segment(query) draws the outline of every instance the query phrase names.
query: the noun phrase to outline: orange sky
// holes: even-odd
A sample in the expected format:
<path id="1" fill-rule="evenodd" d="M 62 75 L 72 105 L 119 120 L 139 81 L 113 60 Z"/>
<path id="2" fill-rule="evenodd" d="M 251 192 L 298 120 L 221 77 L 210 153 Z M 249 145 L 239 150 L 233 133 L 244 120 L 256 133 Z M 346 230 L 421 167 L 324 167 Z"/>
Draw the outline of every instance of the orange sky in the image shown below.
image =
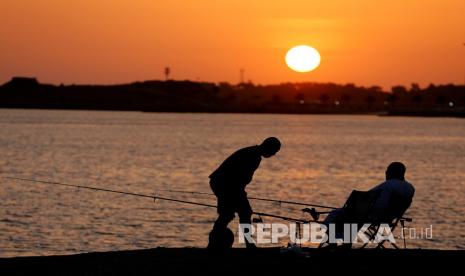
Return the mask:
<path id="1" fill-rule="evenodd" d="M 0 0 L 0 84 L 15 76 L 37 76 L 41 82 L 56 83 L 121 83 L 139 80 L 162 79 L 164 66 L 170 65 L 173 79 L 239 82 L 239 68 L 245 68 L 245 78 L 261 84 L 276 83 L 288 81 L 351 82 L 361 85 L 381 85 L 386 88 L 396 84 L 460 83 L 465 80 L 465 0 L 390 0 L 386 1 L 362 0 L 287 0 L 283 1 L 263 0 L 9 0 Z M 310 44 L 321 52 L 322 62 L 317 70 L 304 74 L 291 71 L 285 64 L 284 56 L 288 48 L 298 44 Z"/>

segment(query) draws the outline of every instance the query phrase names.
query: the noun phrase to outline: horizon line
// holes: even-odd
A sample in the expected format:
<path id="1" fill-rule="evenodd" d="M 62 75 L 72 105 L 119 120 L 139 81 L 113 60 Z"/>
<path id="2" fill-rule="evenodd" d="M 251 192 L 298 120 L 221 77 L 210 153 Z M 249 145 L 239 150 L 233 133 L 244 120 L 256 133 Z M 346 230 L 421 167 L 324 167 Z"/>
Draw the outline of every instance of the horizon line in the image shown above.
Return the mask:
<path id="1" fill-rule="evenodd" d="M 255 83 L 252 81 L 243 82 L 213 81 L 196 80 L 188 79 L 155 79 L 137 80 L 125 82 L 103 83 L 65 83 L 41 82 L 38 77 L 32 76 L 26 76 L 13 76 L 7 81 L 1 84 L 0 86 L 4 86 L 6 84 L 17 78 L 20 79 L 34 79 L 40 84 L 47 85 L 62 86 L 109 86 L 128 85 L 137 83 L 152 82 L 170 82 L 168 81 L 181 82 L 208 83 L 218 85 L 224 83 L 234 86 L 238 86 L 242 84 L 251 84 L 255 86 L 270 86 L 288 84 L 334 84 L 343 86 L 350 85 L 354 85 L 355 87 L 366 88 L 379 87 L 384 92 L 390 92 L 390 89 L 385 91 L 383 86 L 374 84 L 372 85 L 360 85 L 353 82 L 340 82 L 328 81 L 324 82 L 310 81 L 305 81 L 297 82 L 287 81 L 276 83 Z M 422 87 L 426 87 L 425 88 L 431 85 L 438 86 L 454 85 L 455 86 L 464 86 L 465 88 L 465 83 L 456 83 L 452 82 L 446 83 L 431 83 Z M 387 88 L 391 88 L 401 86 L 408 88 L 416 84 L 421 88 L 422 86 L 417 82 L 411 82 L 409 85 L 399 84 L 392 85 Z"/>

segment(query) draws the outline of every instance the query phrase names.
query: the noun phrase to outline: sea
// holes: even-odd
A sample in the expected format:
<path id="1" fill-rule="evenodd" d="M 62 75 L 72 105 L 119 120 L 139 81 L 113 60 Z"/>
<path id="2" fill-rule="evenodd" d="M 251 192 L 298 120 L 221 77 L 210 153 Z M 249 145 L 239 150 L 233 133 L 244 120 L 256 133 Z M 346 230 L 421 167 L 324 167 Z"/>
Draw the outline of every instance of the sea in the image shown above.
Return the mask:
<path id="1" fill-rule="evenodd" d="M 406 178 L 416 189 L 412 204 L 405 216 L 414 219 L 406 225 L 408 233 L 407 248 L 442 249 L 465 249 L 465 120 L 457 118 L 394 117 L 369 115 L 298 115 L 252 114 L 163 113 L 10 109 L 0 109 L 0 257 L 67 254 L 166 247 L 206 247 L 210 230 L 217 216 L 215 208 L 120 194 L 6 178 L 11 177 L 94 187 L 215 205 L 215 197 L 207 194 L 182 193 L 171 190 L 210 193 L 208 177 L 224 159 L 238 149 L 259 144 L 267 137 L 274 136 L 281 140 L 282 148 L 276 156 L 263 159 L 247 189 L 248 196 L 341 207 L 352 190 L 367 190 L 383 182 L 387 165 L 394 161 L 402 162 L 407 166 Z M 254 211 L 305 219 L 311 218 L 297 205 L 250 200 Z M 264 223 L 289 223 L 280 219 L 263 217 Z M 290 239 L 284 238 L 277 243 L 263 246 L 286 246 Z M 229 227 L 237 234 L 238 226 L 237 218 Z M 236 239 L 235 246 L 242 247 Z M 305 246 L 318 246 L 311 243 Z"/>

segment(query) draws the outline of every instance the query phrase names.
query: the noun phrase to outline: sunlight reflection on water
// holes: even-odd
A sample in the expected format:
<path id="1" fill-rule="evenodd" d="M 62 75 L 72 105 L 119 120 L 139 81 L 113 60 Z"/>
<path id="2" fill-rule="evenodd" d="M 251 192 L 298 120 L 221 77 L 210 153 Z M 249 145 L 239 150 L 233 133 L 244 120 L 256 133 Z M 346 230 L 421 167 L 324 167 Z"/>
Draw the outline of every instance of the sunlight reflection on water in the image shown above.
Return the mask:
<path id="1" fill-rule="evenodd" d="M 341 206 L 352 189 L 366 190 L 383 180 L 385 166 L 396 159 L 407 164 L 407 178 L 416 186 L 416 194 L 408 215 L 414 218 L 413 226 L 418 228 L 433 225 L 434 240 L 409 241 L 410 247 L 465 249 L 464 227 L 465 163 L 465 120 L 450 118 L 422 118 L 359 116 L 267 115 L 233 114 L 167 114 L 122 112 L 55 111 L 23 110 L 0 110 L 0 175 L 41 179 L 143 193 L 154 194 L 157 189 L 195 190 L 209 192 L 208 176 L 224 158 L 238 148 L 259 143 L 267 136 L 278 136 L 284 145 L 276 157 L 264 160 L 248 190 L 249 195 Z M 2 180 L 0 188 L 0 256 L 37 255 L 145 248 L 160 246 L 180 247 L 189 246 L 206 247 L 208 233 L 217 213 L 213 209 L 158 201 L 155 205 L 151 200 L 61 187 Z M 294 207 L 253 201 L 254 210 L 298 217 L 303 215 Z M 184 195 L 169 195 L 182 199 L 215 204 L 210 198 Z"/>

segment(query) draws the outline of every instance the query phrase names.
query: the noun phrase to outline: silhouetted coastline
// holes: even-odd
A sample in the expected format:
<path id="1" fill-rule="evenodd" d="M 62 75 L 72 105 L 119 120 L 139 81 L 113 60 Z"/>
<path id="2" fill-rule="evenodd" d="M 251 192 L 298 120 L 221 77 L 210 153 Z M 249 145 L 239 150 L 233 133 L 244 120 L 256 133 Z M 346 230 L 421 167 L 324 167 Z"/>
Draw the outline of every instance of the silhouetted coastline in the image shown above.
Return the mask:
<path id="1" fill-rule="evenodd" d="M 413 116 L 444 116 L 465 117 L 465 85 L 430 85 L 424 89 L 415 84 L 408 88 L 401 86 L 392 87 L 392 91 L 383 91 L 379 86 L 361 87 L 350 84 L 318 83 L 285 83 L 274 85 L 255 85 L 251 83 L 232 84 L 185 81 L 147 81 L 116 85 L 61 85 L 41 84 L 34 78 L 16 77 L 0 87 L 0 108 L 68 109 L 85 110 L 108 110 L 162 112 L 205 112 L 228 113 L 272 113 L 295 114 L 367 114 Z"/>

